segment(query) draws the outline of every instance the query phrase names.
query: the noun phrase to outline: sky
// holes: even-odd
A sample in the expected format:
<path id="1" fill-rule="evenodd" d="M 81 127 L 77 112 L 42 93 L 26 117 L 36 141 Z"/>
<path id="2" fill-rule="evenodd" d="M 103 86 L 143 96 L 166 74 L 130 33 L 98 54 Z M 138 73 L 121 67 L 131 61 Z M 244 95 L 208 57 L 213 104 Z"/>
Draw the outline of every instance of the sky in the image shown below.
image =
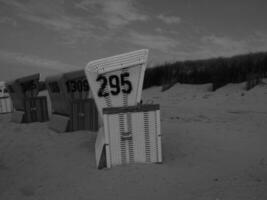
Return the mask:
<path id="1" fill-rule="evenodd" d="M 28 73 L 39 72 L 46 74 L 51 74 L 58 72 L 83 69 L 89 61 L 131 51 L 142 49 L 149 49 L 149 58 L 148 65 L 151 66 L 166 62 L 211 58 L 220 56 L 227 57 L 239 54 L 262 51 L 267 51 L 267 0 L 261 0 L 138 0 L 0 0 L 0 78 L 5 80 Z"/>

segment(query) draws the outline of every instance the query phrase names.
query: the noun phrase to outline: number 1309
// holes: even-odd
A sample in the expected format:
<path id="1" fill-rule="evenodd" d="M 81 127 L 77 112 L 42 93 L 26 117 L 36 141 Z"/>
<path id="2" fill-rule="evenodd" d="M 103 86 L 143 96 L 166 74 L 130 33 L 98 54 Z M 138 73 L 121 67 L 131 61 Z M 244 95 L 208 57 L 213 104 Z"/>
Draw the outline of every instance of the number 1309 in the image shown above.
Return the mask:
<path id="1" fill-rule="evenodd" d="M 120 74 L 120 76 L 116 75 L 111 75 L 108 77 L 101 75 L 98 76 L 96 80 L 97 82 L 101 82 L 101 85 L 98 91 L 98 96 L 101 97 L 106 97 L 110 95 L 110 94 L 114 96 L 120 94 L 120 92 L 127 94 L 131 93 L 132 89 L 132 85 L 130 81 L 125 79 L 131 75 L 127 72 Z M 108 90 L 106 88 L 109 84 L 110 89 L 111 89 L 109 93 Z"/>

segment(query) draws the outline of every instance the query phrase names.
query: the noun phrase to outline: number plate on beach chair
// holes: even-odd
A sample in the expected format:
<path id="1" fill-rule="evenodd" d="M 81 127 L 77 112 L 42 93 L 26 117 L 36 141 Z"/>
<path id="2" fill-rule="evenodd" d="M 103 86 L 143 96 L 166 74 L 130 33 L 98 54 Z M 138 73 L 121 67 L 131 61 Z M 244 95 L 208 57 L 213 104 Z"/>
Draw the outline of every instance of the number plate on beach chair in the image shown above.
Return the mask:
<path id="1" fill-rule="evenodd" d="M 140 50 L 115 56 L 97 60 L 88 63 L 85 69 L 85 73 L 87 78 L 95 100 L 99 113 L 103 114 L 102 113 L 102 109 L 106 107 L 110 107 L 131 106 L 135 105 L 140 102 L 144 76 L 145 66 L 146 68 L 148 54 L 148 50 Z"/>

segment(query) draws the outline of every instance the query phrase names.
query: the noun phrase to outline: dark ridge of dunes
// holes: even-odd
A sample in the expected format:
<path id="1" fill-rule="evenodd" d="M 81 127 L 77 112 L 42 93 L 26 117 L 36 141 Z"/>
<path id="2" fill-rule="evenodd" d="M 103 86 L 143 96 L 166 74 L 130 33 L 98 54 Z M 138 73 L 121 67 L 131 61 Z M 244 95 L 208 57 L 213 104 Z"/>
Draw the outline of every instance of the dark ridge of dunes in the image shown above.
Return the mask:
<path id="1" fill-rule="evenodd" d="M 262 52 L 258 53 L 253 53 L 225 58 L 221 57 L 217 58 L 203 60 L 189 61 L 179 61 L 172 63 L 167 63 L 147 69 L 145 75 L 144 84 L 143 88 L 145 89 L 154 86 L 162 86 L 162 90 L 166 90 L 173 86 L 176 83 L 201 84 L 212 83 L 213 87 L 212 90 L 214 91 L 219 88 L 229 83 L 238 83 L 246 81 L 247 83 L 247 89 L 251 89 L 256 85 L 260 83 L 262 78 L 267 77 L 267 52 Z"/>

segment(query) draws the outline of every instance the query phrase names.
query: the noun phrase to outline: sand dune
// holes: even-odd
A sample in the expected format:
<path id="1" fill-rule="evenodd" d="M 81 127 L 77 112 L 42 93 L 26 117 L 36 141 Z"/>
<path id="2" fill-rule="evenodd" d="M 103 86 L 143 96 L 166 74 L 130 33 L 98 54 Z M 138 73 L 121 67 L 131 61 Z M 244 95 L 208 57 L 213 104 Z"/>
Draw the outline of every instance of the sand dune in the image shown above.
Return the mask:
<path id="1" fill-rule="evenodd" d="M 177 84 L 163 93 L 159 87 L 148 89 L 143 92 L 143 102 L 161 103 L 161 116 L 163 139 L 163 164 L 140 164 L 115 167 L 111 169 L 97 170 L 95 166 L 94 145 L 96 134 L 84 131 L 60 134 L 55 133 L 47 128 L 47 123 L 17 124 L 9 122 L 10 115 L 0 115 L 0 199 L 7 200 L 22 199 L 47 199 L 51 200 L 96 199 L 180 199 L 184 200 L 191 199 L 216 200 L 231 199 L 236 200 L 267 199 L 267 85 L 262 84 L 249 91 L 244 91 L 244 83 L 239 84 L 230 84 L 212 93 L 210 84 L 200 85 Z"/>

